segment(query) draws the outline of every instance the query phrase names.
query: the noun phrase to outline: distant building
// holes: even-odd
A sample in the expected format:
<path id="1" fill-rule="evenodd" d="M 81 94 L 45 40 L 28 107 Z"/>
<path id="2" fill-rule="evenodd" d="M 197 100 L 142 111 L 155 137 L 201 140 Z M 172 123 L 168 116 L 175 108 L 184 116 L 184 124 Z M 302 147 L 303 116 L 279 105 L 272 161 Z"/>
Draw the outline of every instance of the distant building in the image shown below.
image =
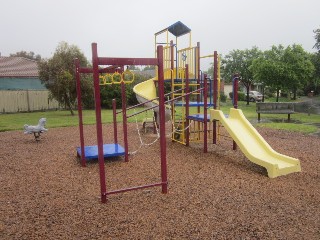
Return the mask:
<path id="1" fill-rule="evenodd" d="M 37 62 L 33 60 L 22 57 L 0 57 L 0 113 L 30 112 L 35 111 L 55 110 L 59 108 L 59 103 L 55 99 L 51 99 L 48 89 L 41 82 L 39 78 L 38 67 Z"/>
<path id="2" fill-rule="evenodd" d="M 41 82 L 39 78 L 38 67 L 37 62 L 33 60 L 22 57 L 0 57 L 0 90 L 47 90 L 45 86 Z"/>

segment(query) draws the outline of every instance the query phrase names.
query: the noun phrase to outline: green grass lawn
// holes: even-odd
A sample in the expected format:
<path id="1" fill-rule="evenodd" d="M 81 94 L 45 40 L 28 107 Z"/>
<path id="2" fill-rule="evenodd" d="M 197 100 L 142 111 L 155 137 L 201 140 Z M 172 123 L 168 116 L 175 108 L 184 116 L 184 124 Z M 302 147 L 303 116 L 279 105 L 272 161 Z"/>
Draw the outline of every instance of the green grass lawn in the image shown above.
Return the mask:
<path id="1" fill-rule="evenodd" d="M 298 131 L 306 134 L 315 132 L 319 129 L 312 123 L 320 123 L 320 115 L 310 115 L 303 113 L 296 113 L 291 115 L 292 124 L 281 121 L 287 119 L 287 114 L 261 114 L 262 120 L 271 120 L 276 119 L 276 122 L 263 121 L 260 123 L 257 122 L 257 115 L 255 105 L 255 103 L 245 104 L 247 103 L 242 101 L 238 103 L 238 108 L 242 110 L 247 119 L 252 122 L 254 126 L 264 127 L 278 129 L 282 129 L 292 131 Z M 43 117 L 47 118 L 47 122 L 46 127 L 49 128 L 73 126 L 77 126 L 79 122 L 77 111 L 73 117 L 69 111 L 47 111 L 43 112 L 24 113 L 6 114 L 0 114 L 0 131 L 23 130 L 23 124 L 36 125 L 39 119 Z M 83 120 L 85 125 L 91 124 L 95 124 L 95 110 L 83 110 Z M 112 110 L 102 110 L 102 123 L 112 123 Z M 229 110 L 232 106 L 231 101 L 229 100 L 225 103 L 221 103 L 221 110 L 228 115 Z M 148 113 L 144 113 L 137 115 L 137 119 L 140 123 L 144 117 L 152 117 L 152 112 L 148 110 Z M 142 107 L 135 110 L 129 110 L 127 114 L 128 115 L 142 110 Z M 127 121 L 131 122 L 135 122 L 136 117 L 132 117 Z M 120 113 L 117 120 L 122 122 L 122 116 Z M 191 113 L 196 112 L 195 108 L 192 108 Z"/>
<path id="2" fill-rule="evenodd" d="M 0 132 L 6 131 L 17 130 L 22 130 L 24 124 L 33 125 L 37 125 L 40 118 L 47 118 L 46 128 L 49 128 L 75 126 L 79 124 L 78 112 L 74 111 L 75 115 L 71 116 L 70 111 L 64 111 L 60 110 L 58 111 L 48 111 L 42 112 L 24 113 L 4 114 L 0 114 Z M 95 112 L 94 110 L 83 110 L 83 121 L 84 125 L 95 124 L 96 121 Z M 113 118 L 112 110 L 102 110 L 101 114 L 103 123 L 111 123 Z M 152 117 L 151 111 L 148 111 L 148 113 L 144 113 L 137 115 L 137 117 L 132 117 L 127 121 L 131 122 L 135 122 L 135 118 L 139 121 L 146 117 Z M 129 110 L 127 113 L 128 116 L 143 109 L 138 107 L 136 110 Z M 122 115 L 118 114 L 117 120 L 122 122 Z"/>

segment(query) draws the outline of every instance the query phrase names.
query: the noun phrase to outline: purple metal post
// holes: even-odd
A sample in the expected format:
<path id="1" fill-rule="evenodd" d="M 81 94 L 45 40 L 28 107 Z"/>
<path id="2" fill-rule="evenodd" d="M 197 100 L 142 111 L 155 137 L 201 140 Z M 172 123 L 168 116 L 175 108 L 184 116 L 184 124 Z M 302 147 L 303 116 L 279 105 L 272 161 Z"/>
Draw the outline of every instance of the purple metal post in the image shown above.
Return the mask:
<path id="1" fill-rule="evenodd" d="M 207 103 L 208 91 L 207 80 L 207 76 L 205 73 L 204 78 L 204 124 L 203 122 L 204 126 L 204 153 L 207 153 Z"/>
<path id="2" fill-rule="evenodd" d="M 127 124 L 127 120 L 126 103 L 126 91 L 125 84 L 122 80 L 121 84 L 121 88 L 122 104 L 123 123 L 123 125 L 124 140 L 125 156 L 125 162 L 128 162 L 128 147 Z"/>
<path id="3" fill-rule="evenodd" d="M 217 90 L 218 84 L 218 60 L 217 51 L 214 51 L 214 77 L 213 90 L 214 98 L 213 102 L 214 104 L 214 109 L 217 109 L 217 100 L 218 88 Z M 214 119 L 213 124 L 213 144 L 216 144 L 217 142 L 217 123 Z"/>
<path id="4" fill-rule="evenodd" d="M 97 51 L 97 45 L 96 43 L 92 43 L 92 56 L 93 72 L 94 88 L 95 106 L 96 120 L 97 140 L 98 152 L 98 156 L 100 175 L 101 200 L 102 203 L 105 203 L 107 201 L 106 194 L 105 170 L 104 162 L 103 149 L 102 123 L 101 118 L 101 100 L 100 96 L 99 75 L 99 67 L 98 69 L 99 61 Z"/>
<path id="5" fill-rule="evenodd" d="M 116 106 L 116 99 L 112 99 L 113 116 L 114 134 L 114 143 L 116 144 L 118 143 L 117 132 L 117 121 Z"/>
<path id="6" fill-rule="evenodd" d="M 187 64 L 185 65 L 186 73 L 186 82 L 185 91 L 186 97 L 185 95 L 186 107 L 186 126 L 189 126 L 189 118 L 188 120 L 189 112 L 189 81 L 189 65 Z M 189 144 L 190 138 L 189 140 L 190 134 L 190 130 L 189 128 L 185 131 L 186 133 L 186 146 L 189 146 Z"/>
<path id="7" fill-rule="evenodd" d="M 81 163 L 84 168 L 86 165 L 85 157 L 84 144 L 84 138 L 83 123 L 82 104 L 82 100 L 81 102 L 82 97 L 81 92 L 81 85 L 79 67 L 80 69 L 80 64 L 79 59 L 75 59 L 75 64 L 76 68 L 75 72 L 76 82 L 77 102 L 78 106 L 79 127 L 80 137 L 81 155 Z"/>
<path id="8" fill-rule="evenodd" d="M 198 66 L 198 70 L 196 74 L 197 83 L 197 87 L 198 89 L 201 88 L 200 82 L 201 84 L 200 75 L 201 75 L 200 72 L 200 42 L 197 42 L 196 53 L 196 62 L 197 60 L 196 65 Z M 200 94 L 198 94 L 197 97 L 197 102 L 200 102 L 201 101 L 200 97 Z M 197 107 L 197 111 L 199 114 L 200 110 L 200 106 Z"/>
<path id="9" fill-rule="evenodd" d="M 162 188 L 162 193 L 167 193 L 167 172 L 166 151 L 166 146 L 165 125 L 165 117 L 164 88 L 163 57 L 163 48 L 161 45 L 157 47 L 158 69 L 158 78 L 159 102 L 160 126 L 160 138 L 161 160 L 161 168 Z"/>

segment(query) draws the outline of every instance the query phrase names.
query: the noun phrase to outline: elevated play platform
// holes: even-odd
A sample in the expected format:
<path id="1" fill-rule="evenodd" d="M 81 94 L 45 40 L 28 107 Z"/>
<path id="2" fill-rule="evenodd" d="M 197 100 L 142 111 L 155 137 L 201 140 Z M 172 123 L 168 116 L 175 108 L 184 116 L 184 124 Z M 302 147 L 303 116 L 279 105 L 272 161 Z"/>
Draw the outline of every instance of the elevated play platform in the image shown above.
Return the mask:
<path id="1" fill-rule="evenodd" d="M 125 154 L 125 150 L 121 145 L 117 144 L 103 144 L 103 157 L 106 158 L 122 156 L 126 155 Z M 96 145 L 92 145 L 94 146 L 85 146 L 84 149 L 84 156 L 86 160 L 89 160 L 98 159 L 99 156 L 98 151 L 98 146 Z M 77 147 L 77 156 L 81 158 L 81 147 Z"/>

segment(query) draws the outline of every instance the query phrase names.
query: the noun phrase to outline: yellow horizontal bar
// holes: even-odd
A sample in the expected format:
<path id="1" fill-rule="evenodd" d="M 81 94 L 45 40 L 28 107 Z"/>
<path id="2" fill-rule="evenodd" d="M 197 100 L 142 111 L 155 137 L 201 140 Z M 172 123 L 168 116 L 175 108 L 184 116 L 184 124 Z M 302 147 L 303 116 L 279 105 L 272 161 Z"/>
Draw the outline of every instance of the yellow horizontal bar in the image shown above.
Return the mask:
<path id="1" fill-rule="evenodd" d="M 201 58 L 203 58 L 214 57 L 213 53 L 212 55 L 208 55 L 200 57 Z"/>
<path id="2" fill-rule="evenodd" d="M 180 49 L 179 48 L 178 53 L 181 52 L 188 50 L 192 50 L 197 47 L 187 47 L 189 48 Z"/>

